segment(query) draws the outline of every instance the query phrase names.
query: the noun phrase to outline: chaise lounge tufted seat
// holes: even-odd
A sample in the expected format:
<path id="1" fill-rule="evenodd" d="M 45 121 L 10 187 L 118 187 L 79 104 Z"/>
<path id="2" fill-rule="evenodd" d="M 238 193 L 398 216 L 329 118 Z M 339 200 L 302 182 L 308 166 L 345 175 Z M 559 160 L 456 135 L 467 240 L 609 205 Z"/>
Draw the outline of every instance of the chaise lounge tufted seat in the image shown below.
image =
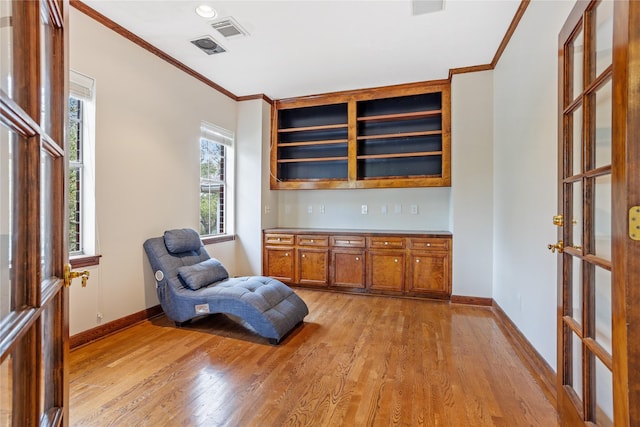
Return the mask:
<path id="1" fill-rule="evenodd" d="M 165 314 L 179 326 L 194 318 L 212 313 L 223 313 L 238 317 L 257 333 L 266 338 L 273 344 L 278 344 L 286 334 L 303 321 L 308 312 L 306 304 L 293 290 L 279 281 L 268 277 L 260 276 L 229 278 L 228 273 L 218 260 L 210 257 L 203 245 L 197 232 L 191 229 L 167 230 L 162 237 L 149 238 L 143 245 L 156 278 L 158 296 Z"/>

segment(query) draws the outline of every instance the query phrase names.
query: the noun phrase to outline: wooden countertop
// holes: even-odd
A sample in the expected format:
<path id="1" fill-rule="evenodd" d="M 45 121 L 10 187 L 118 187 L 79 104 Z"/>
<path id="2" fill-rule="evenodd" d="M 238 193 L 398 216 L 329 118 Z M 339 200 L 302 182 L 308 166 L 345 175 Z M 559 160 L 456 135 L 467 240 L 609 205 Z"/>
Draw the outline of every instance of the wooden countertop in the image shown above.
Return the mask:
<path id="1" fill-rule="evenodd" d="M 406 230 L 351 229 L 312 228 L 297 228 L 280 227 L 276 228 L 263 229 L 263 233 L 303 234 L 320 234 L 343 235 L 355 235 L 353 234 L 372 236 L 378 235 L 391 236 L 413 236 L 436 237 L 452 237 L 452 233 L 448 231 Z"/>

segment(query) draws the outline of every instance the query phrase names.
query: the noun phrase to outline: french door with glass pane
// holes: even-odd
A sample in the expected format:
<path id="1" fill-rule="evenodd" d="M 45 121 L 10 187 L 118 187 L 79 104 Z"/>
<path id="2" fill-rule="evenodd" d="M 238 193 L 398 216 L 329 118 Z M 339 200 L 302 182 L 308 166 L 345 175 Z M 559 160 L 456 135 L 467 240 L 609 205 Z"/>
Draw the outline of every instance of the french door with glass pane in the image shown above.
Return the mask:
<path id="1" fill-rule="evenodd" d="M 29 426 L 68 425 L 68 401 L 66 356 L 68 352 L 68 294 L 62 279 L 66 260 L 64 200 L 65 164 L 64 147 L 66 104 L 66 43 L 65 18 L 69 5 L 63 0 L 21 1 L 0 0 L 0 425 Z"/>
<path id="2" fill-rule="evenodd" d="M 560 251 L 558 282 L 558 404 L 562 425 L 640 425 L 639 408 L 638 372 L 640 368 L 639 325 L 627 326 L 640 315 L 640 283 L 637 257 L 640 253 L 640 229 L 636 238 L 630 230 L 632 206 L 640 204 L 640 138 L 638 120 L 640 116 L 640 98 L 638 74 L 640 66 L 640 1 L 578 1 L 559 37 L 559 214 L 553 221 L 559 227 L 558 240 L 550 249 Z"/>

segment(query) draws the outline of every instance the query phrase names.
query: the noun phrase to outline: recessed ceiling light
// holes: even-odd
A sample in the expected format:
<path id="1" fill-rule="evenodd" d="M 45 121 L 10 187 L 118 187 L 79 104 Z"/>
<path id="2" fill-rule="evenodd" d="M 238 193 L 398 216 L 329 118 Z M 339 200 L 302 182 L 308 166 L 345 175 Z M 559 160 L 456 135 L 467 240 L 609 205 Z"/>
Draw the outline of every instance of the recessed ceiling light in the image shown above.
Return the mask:
<path id="1" fill-rule="evenodd" d="M 217 11 L 212 7 L 208 5 L 204 4 L 198 6 L 195 10 L 198 15 L 204 18 L 208 19 L 213 18 L 217 16 Z"/>

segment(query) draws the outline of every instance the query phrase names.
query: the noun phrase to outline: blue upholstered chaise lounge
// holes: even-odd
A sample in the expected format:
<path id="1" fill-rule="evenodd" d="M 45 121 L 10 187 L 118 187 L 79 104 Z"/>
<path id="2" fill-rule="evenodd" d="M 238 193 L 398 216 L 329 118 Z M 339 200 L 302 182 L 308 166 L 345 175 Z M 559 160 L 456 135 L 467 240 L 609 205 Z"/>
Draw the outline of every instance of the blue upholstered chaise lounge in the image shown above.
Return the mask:
<path id="1" fill-rule="evenodd" d="M 285 335 L 301 322 L 308 313 L 308 309 L 304 301 L 287 286 L 275 279 L 261 276 L 229 278 L 227 271 L 218 260 L 211 258 L 202 244 L 198 233 L 191 229 L 166 230 L 163 237 L 150 238 L 143 244 L 155 275 L 159 300 L 166 316 L 180 326 L 196 317 L 212 313 L 222 313 L 239 317 L 252 329 L 273 344 L 278 344 Z"/>

